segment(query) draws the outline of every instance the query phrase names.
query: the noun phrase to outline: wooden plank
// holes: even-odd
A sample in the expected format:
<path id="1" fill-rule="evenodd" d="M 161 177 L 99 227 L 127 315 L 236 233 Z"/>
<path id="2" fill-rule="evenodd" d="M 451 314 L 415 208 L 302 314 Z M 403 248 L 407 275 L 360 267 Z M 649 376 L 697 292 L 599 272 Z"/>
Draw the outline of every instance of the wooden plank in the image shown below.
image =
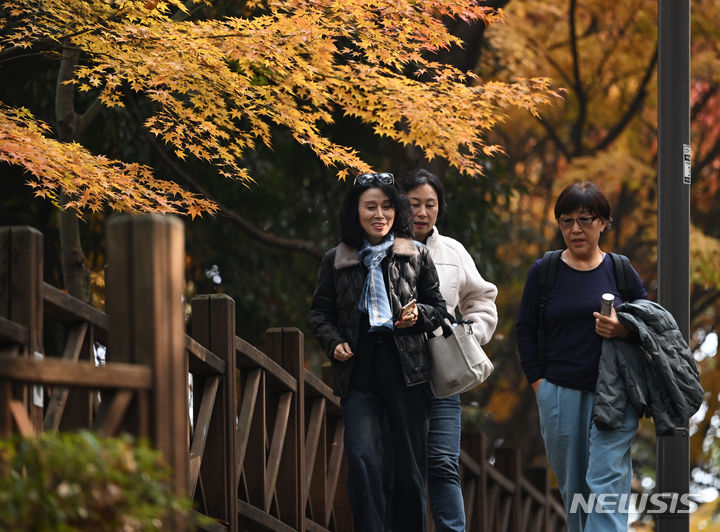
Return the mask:
<path id="1" fill-rule="evenodd" d="M 304 371 L 305 398 L 323 397 L 327 401 L 340 409 L 340 398 L 336 395 L 334 393 L 330 387 L 311 371 L 305 368 Z"/>
<path id="2" fill-rule="evenodd" d="M 0 380 L 0 437 L 3 438 L 9 437 L 12 433 L 12 415 L 10 411 L 9 405 L 12 399 L 12 388 L 10 382 Z"/>
<path id="3" fill-rule="evenodd" d="M 470 469 L 477 478 L 476 488 L 477 494 L 475 501 L 474 515 L 475 519 L 474 524 L 478 529 L 483 530 L 489 529 L 489 522 L 488 517 L 490 513 L 488 506 L 488 470 L 495 470 L 489 465 L 487 460 L 488 452 L 488 443 L 486 438 L 483 433 L 479 433 L 463 432 L 461 439 L 461 454 L 460 458 L 463 469 Z"/>
<path id="4" fill-rule="evenodd" d="M 54 388 L 51 394 L 44 418 L 44 430 L 57 431 L 59 427 L 68 395 L 68 388 Z M 81 323 L 70 331 L 66 343 L 62 357 L 65 360 L 75 362 L 77 361 L 88 329 L 88 323 Z"/>
<path id="5" fill-rule="evenodd" d="M 111 218 L 107 225 L 107 252 L 109 264 L 106 268 L 106 310 L 113 323 L 108 332 L 108 352 L 106 356 L 108 361 L 130 363 L 134 361 L 134 352 L 132 339 L 134 335 L 132 305 L 131 250 L 132 226 L 127 223 L 122 223 L 122 217 L 117 216 Z"/>
<path id="6" fill-rule="evenodd" d="M 34 228 L 17 226 L 9 228 L 10 234 L 10 259 L 9 270 L 10 282 L 8 288 L 10 295 L 10 311 L 7 317 L 11 320 L 28 328 L 30 351 L 43 353 L 42 342 L 42 322 L 43 318 L 42 295 L 43 239 L 42 234 Z"/>
<path id="7" fill-rule="evenodd" d="M 10 318 L 10 286 L 11 282 L 10 261 L 10 227 L 0 227 L 0 317 L 6 318 Z"/>
<path id="8" fill-rule="evenodd" d="M 256 369 L 250 371 L 245 379 L 245 384 L 240 405 L 240 409 L 237 422 L 238 428 L 235 483 L 239 483 L 241 467 L 244 461 L 250 437 L 250 428 L 252 425 L 252 419 L 256 408 L 256 404 L 258 397 L 262 374 L 262 370 Z"/>
<path id="9" fill-rule="evenodd" d="M 285 445 L 285 438 L 290 420 L 291 408 L 293 397 L 291 393 L 287 392 L 279 396 L 275 418 L 275 422 L 272 435 L 268 457 L 265 492 L 265 510 L 270 511 L 271 496 L 275 488 L 282 455 Z M 290 448 L 286 452 L 292 452 L 296 449 Z M 300 479 L 292 479 L 296 481 Z"/>
<path id="10" fill-rule="evenodd" d="M 13 380 L 26 383 L 94 388 L 123 388 L 139 390 L 151 390 L 153 382 L 152 372 L 149 367 L 137 364 L 125 364 L 119 363 L 96 366 L 88 362 L 81 361 L 76 363 L 46 358 L 42 360 L 20 359 L 9 359 L 0 364 L 0 378 Z"/>
<path id="11" fill-rule="evenodd" d="M 330 451 L 327 444 L 327 411 L 326 407 L 327 401 L 323 396 L 310 399 L 312 406 L 308 419 L 306 431 L 305 458 L 306 476 L 305 493 L 305 502 L 303 506 L 306 515 L 312 516 L 313 520 L 318 521 L 327 527 L 328 508 L 327 499 L 327 463 Z"/>
<path id="12" fill-rule="evenodd" d="M 261 509 L 265 510 L 265 498 L 267 483 L 267 450 L 268 446 L 267 423 L 267 393 L 265 373 L 261 371 L 261 376 L 254 406 L 249 425 L 244 426 L 240 425 L 238 437 L 247 441 L 244 459 L 240 461 L 248 492 L 248 502 Z"/>
<path id="13" fill-rule="evenodd" d="M 206 497 L 208 512 L 229 522 L 231 532 L 237 532 L 237 510 L 238 486 L 236 474 L 237 469 L 237 432 L 236 428 L 237 408 L 237 393 L 235 337 L 236 314 L 234 300 L 223 294 L 194 297 L 191 303 L 192 317 L 191 321 L 193 338 L 209 350 L 223 366 L 216 366 L 222 376 L 218 392 L 218 399 L 213 409 L 203 462 L 200 474 Z M 205 359 L 212 360 L 212 356 Z M 191 357 L 191 371 L 193 361 Z"/>
<path id="14" fill-rule="evenodd" d="M 314 472 L 315 460 L 319 452 L 318 445 L 324 424 L 325 408 L 325 400 L 321 398 L 313 400 L 307 424 L 305 451 L 305 459 L 306 471 Z M 313 476 L 314 475 L 310 474 L 305 477 L 305 497 L 303 503 L 303 509 L 307 501 Z M 325 453 L 321 453 L 322 459 Z"/>
<path id="15" fill-rule="evenodd" d="M 27 356 L 32 357 L 44 355 L 43 340 L 43 306 L 42 302 L 43 248 L 43 235 L 34 228 L 23 226 L 10 227 L 10 289 L 10 320 L 28 328 Z M 15 398 L 23 398 L 30 419 L 36 432 L 42 430 L 42 405 L 37 406 L 33 400 L 33 390 L 18 388 L 14 391 Z"/>
<path id="16" fill-rule="evenodd" d="M 199 528 L 202 530 L 208 532 L 225 532 L 229 530 L 229 523 L 225 524 L 215 521 Z M 195 510 L 192 510 L 192 514 L 196 516 L 202 515 Z"/>
<path id="17" fill-rule="evenodd" d="M 260 367 L 265 371 L 268 377 L 273 379 L 281 386 L 293 392 L 297 392 L 297 381 L 286 371 L 278 364 L 251 344 L 239 337 L 235 337 L 235 345 L 237 353 L 237 364 L 238 368 L 251 367 Z"/>
<path id="18" fill-rule="evenodd" d="M 153 392 L 151 406 L 151 436 L 154 444 L 163 454 L 173 473 L 173 488 L 176 494 L 186 495 L 189 483 L 188 446 L 189 421 L 188 416 L 188 362 L 185 349 L 183 292 L 184 294 L 184 228 L 180 220 L 168 215 L 114 216 L 108 224 L 108 240 L 109 282 L 108 311 L 112 318 L 109 355 L 124 362 L 138 361 L 153 367 Z"/>
<path id="19" fill-rule="evenodd" d="M 103 417 L 99 420 L 95 429 L 101 436 L 106 437 L 112 436 L 118 433 L 122 421 L 136 392 L 129 390 L 122 390 L 113 395 L 111 404 L 103 412 Z"/>
<path id="20" fill-rule="evenodd" d="M 510 521 L 509 525 L 510 530 L 522 530 L 522 526 L 521 521 L 523 517 L 522 512 L 522 487 L 521 483 L 522 475 L 521 456 L 519 450 L 507 448 L 497 448 L 495 451 L 495 462 L 494 466 L 508 478 L 512 482 L 513 488 L 510 492 L 509 500 L 512 507 L 510 514 Z"/>
<path id="21" fill-rule="evenodd" d="M 238 499 L 238 514 L 242 519 L 240 530 L 245 530 L 275 532 L 296 532 L 296 529 L 290 526 L 246 502 Z M 243 524 L 247 525 L 244 529 Z"/>
<path id="22" fill-rule="evenodd" d="M 489 479 L 498 484 L 505 490 L 509 493 L 514 492 L 515 486 L 513 482 L 506 477 L 499 471 L 495 467 L 491 467 L 487 469 L 487 475 Z"/>
<path id="23" fill-rule="evenodd" d="M 12 343 L 23 345 L 27 345 L 29 341 L 29 333 L 27 327 L 13 322 L 5 318 L 0 316 L 0 345 L 5 345 Z"/>
<path id="24" fill-rule="evenodd" d="M 520 479 L 520 484 L 523 491 L 529 499 L 533 500 L 541 505 L 545 503 L 545 495 L 541 492 L 530 482 L 526 478 L 522 477 Z"/>
<path id="25" fill-rule="evenodd" d="M 488 490 L 488 518 L 487 522 L 490 530 L 499 530 L 499 525 L 501 510 L 500 506 L 501 502 L 501 488 L 495 484 Z"/>
<path id="26" fill-rule="evenodd" d="M 201 463 L 203 459 L 208 432 L 220 382 L 220 376 L 216 376 L 208 379 L 203 388 L 203 393 L 200 403 L 199 414 L 195 426 L 194 434 L 190 450 L 189 469 L 190 467 L 189 479 L 190 483 L 189 488 L 190 499 L 194 496 L 197 482 L 199 476 Z M 220 472 L 214 471 L 215 474 L 221 474 Z"/>
<path id="27" fill-rule="evenodd" d="M 310 519 L 306 519 L 306 531 L 309 532 L 330 532 L 327 530 L 329 529 L 324 526 L 315 522 Z"/>
<path id="28" fill-rule="evenodd" d="M 114 393 L 105 389 L 102 399 L 97 391 L 76 388 L 69 391 L 59 429 L 63 431 L 74 431 L 80 428 L 93 427 L 96 423 L 96 417 L 103 406 L 100 402 L 109 403 L 108 395 Z M 88 325 L 87 331 L 78 356 L 78 360 L 82 360 L 94 364 L 98 364 L 95 357 L 95 332 L 96 328 L 92 323 L 84 322 Z"/>
<path id="29" fill-rule="evenodd" d="M 335 501 L 342 470 L 344 450 L 343 440 L 344 434 L 344 424 L 338 418 L 330 445 L 331 450 L 328 465 L 327 494 L 327 506 L 326 510 L 325 523 L 329 523 L 333 509 L 335 505 Z"/>
<path id="30" fill-rule="evenodd" d="M 464 507 L 466 518 L 466 526 L 468 530 L 485 530 L 485 528 L 481 528 L 481 523 L 476 518 L 476 513 L 475 511 L 478 506 L 477 495 L 477 477 L 471 478 L 463 477 L 463 485 L 462 487 L 464 503 Z"/>
<path id="31" fill-rule="evenodd" d="M 307 500 L 306 484 L 305 445 L 305 432 L 304 341 L 302 332 L 295 328 L 271 328 L 266 333 L 266 353 L 297 381 L 297 389 L 289 403 L 288 419 L 286 425 L 285 443 L 278 467 L 283 482 L 276 486 L 278 497 L 278 511 L 282 512 L 283 520 L 302 530 L 305 517 L 305 504 Z"/>
<path id="32" fill-rule="evenodd" d="M 225 373 L 225 362 L 219 357 L 189 336 L 185 336 L 185 349 L 189 352 L 191 356 L 189 360 L 189 368 L 191 373 L 200 375 L 219 374 Z"/>
<path id="33" fill-rule="evenodd" d="M 0 361 L 4 359 L 11 359 L 16 358 L 20 356 L 22 350 L 19 345 L 12 346 L 0 348 Z"/>
<path id="34" fill-rule="evenodd" d="M 97 338 L 101 343 L 106 344 L 108 340 L 108 333 L 110 321 L 109 315 L 84 302 L 77 299 L 47 283 L 43 283 L 43 290 L 44 307 L 47 317 L 66 325 L 82 321 L 92 324 L 95 328 L 95 334 Z"/>
<path id="35" fill-rule="evenodd" d="M 9 400 L 9 408 L 16 425 L 17 425 L 19 434 L 24 437 L 34 437 L 36 433 L 35 427 L 27 413 L 25 406 L 20 400 Z"/>
<path id="36" fill-rule="evenodd" d="M 150 405 L 151 401 L 150 396 L 151 394 L 147 391 L 140 391 L 137 395 L 138 402 L 137 417 L 138 436 L 141 438 L 150 438 L 150 434 L 151 430 L 150 425 Z"/>
<path id="37" fill-rule="evenodd" d="M 10 269 L 10 227 L 0 227 L 0 316 L 9 321 L 11 312 L 10 307 L 11 298 L 10 289 L 11 280 Z M 6 381 L 0 381 L 0 437 L 4 438 L 8 437 L 12 434 L 13 426 L 12 414 L 10 410 L 10 402 L 13 398 L 12 387 L 10 383 Z M 0 351 L 0 357 L 5 358 L 10 358 L 19 355 L 18 346 L 14 346 L 9 349 Z M 26 345 L 29 339 L 29 332 L 23 344 Z"/>

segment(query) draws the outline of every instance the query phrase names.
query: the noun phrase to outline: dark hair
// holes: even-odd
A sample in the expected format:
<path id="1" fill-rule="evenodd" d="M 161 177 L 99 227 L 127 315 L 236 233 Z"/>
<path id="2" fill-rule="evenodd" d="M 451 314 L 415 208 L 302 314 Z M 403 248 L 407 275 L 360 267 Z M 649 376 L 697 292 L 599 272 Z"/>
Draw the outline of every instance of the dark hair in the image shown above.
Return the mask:
<path id="1" fill-rule="evenodd" d="M 359 198 L 367 189 L 378 188 L 387 195 L 396 212 L 390 232 L 396 237 L 413 239 L 412 212 L 409 200 L 393 185 L 387 185 L 374 182 L 367 185 L 355 184 L 348 192 L 343 201 L 339 214 L 340 238 L 342 242 L 354 249 L 358 249 L 362 247 L 365 234 L 360 224 L 358 210 Z"/>
<path id="2" fill-rule="evenodd" d="M 446 208 L 446 199 L 444 188 L 438 177 L 426 170 L 422 169 L 418 169 L 403 176 L 398 182 L 399 187 L 406 195 L 414 188 L 427 184 L 431 186 L 435 191 L 438 198 L 438 218 L 441 218 Z"/>
<path id="3" fill-rule="evenodd" d="M 556 219 L 559 219 L 562 214 L 569 214 L 578 210 L 587 210 L 589 214 L 600 217 L 607 222 L 607 229 L 612 221 L 611 211 L 611 207 L 608 200 L 598 186 L 591 182 L 576 182 L 566 187 L 559 195 L 556 201 L 554 211 Z"/>

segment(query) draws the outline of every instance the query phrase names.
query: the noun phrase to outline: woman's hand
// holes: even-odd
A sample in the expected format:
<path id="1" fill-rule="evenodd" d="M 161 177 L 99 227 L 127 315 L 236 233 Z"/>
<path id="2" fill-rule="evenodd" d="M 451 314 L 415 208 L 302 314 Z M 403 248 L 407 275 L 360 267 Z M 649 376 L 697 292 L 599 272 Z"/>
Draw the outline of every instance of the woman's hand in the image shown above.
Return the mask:
<path id="1" fill-rule="evenodd" d="M 348 343 L 346 342 L 342 342 L 336 346 L 333 355 L 335 359 L 342 362 L 346 361 L 354 355 Z"/>
<path id="2" fill-rule="evenodd" d="M 542 378 L 531 383 L 531 386 L 535 394 L 537 394 L 539 387 L 543 380 Z"/>
<path id="3" fill-rule="evenodd" d="M 595 318 L 595 330 L 598 335 L 605 338 L 626 338 L 631 333 L 618 319 L 614 308 L 611 308 L 611 315 L 607 316 L 603 315 L 598 312 L 594 312 L 593 315 Z"/>
<path id="4" fill-rule="evenodd" d="M 396 328 L 407 328 L 413 326 L 417 322 L 418 316 L 418 309 L 416 303 L 413 303 L 409 306 L 404 308 L 399 320 L 394 323 Z"/>

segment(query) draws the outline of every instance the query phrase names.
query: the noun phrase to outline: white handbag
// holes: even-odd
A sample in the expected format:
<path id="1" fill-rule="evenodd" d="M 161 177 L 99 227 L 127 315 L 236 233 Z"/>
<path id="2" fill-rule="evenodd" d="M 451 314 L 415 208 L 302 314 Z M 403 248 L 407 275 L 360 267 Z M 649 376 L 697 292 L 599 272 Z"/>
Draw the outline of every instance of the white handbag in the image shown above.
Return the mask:
<path id="1" fill-rule="evenodd" d="M 429 338 L 428 345 L 430 356 L 430 384 L 432 392 L 436 398 L 444 398 L 464 391 L 484 381 L 495 370 L 493 365 L 474 336 L 472 330 L 472 323 L 465 321 L 449 326 L 443 320 L 442 329 L 442 334 Z"/>

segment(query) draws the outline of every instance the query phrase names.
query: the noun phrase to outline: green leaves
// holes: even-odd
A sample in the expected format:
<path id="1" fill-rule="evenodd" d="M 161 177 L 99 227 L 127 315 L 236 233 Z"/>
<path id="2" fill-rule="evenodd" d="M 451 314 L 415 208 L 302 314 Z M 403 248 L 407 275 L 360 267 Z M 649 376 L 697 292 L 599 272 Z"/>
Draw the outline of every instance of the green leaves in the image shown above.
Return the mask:
<path id="1" fill-rule="evenodd" d="M 66 532 L 75 531 L 164 531 L 163 519 L 172 514 L 189 517 L 191 502 L 175 497 L 168 488 L 169 472 L 158 451 L 153 450 L 146 441 L 135 442 L 128 436 L 113 438 L 99 438 L 91 432 L 75 433 L 43 433 L 34 439 L 17 437 L 7 440 L 0 440 L 0 530 L 50 530 Z"/>

